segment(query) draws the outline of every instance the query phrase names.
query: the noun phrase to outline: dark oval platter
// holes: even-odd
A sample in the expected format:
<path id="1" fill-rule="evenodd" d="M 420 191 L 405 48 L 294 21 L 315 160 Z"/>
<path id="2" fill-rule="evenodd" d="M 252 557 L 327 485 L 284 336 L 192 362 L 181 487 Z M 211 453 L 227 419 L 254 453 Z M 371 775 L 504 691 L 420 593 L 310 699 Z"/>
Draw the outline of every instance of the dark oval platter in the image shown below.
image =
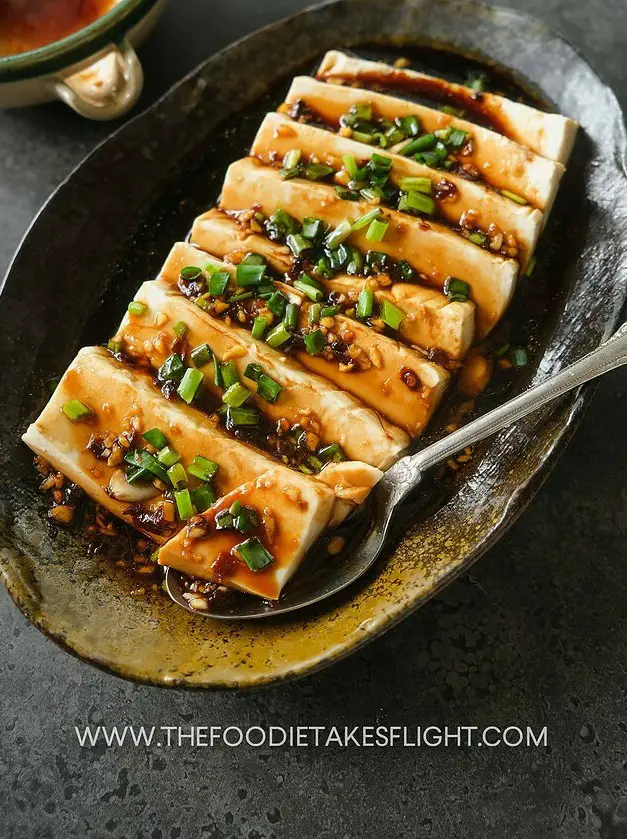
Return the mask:
<path id="1" fill-rule="evenodd" d="M 71 652 L 122 676 L 153 684 L 198 687 L 250 687 L 301 675 L 336 661 L 396 623 L 462 572 L 501 536 L 529 502 L 573 433 L 590 393 L 589 387 L 502 433 L 478 449 L 470 465 L 399 513 L 402 536 L 368 578 L 321 606 L 283 619 L 241 623 L 216 622 L 178 609 L 160 591 L 147 598 L 129 598 L 129 582 L 111 562 L 90 553 L 79 535 L 51 530 L 33 471 L 31 455 L 18 438 L 47 399 L 46 381 L 62 372 L 81 346 L 105 342 L 138 284 L 154 276 L 173 242 L 184 237 L 194 216 L 215 201 L 227 163 L 245 153 L 263 113 L 276 107 L 291 75 L 310 71 L 327 48 L 353 49 L 364 55 L 407 55 L 433 72 L 455 76 L 460 68 L 482 64 L 504 89 L 513 89 L 579 121 L 582 127 L 551 221 L 542 238 L 537 271 L 523 285 L 510 319 L 513 329 L 533 340 L 532 364 L 503 390 L 478 402 L 481 411 L 565 366 L 599 344 L 615 328 L 627 291 L 627 200 L 625 186 L 625 131 L 615 96 L 575 50 L 534 19 L 507 10 L 449 0 L 343 0 L 309 10 L 263 30 L 213 56 L 150 109 L 129 123 L 99 148 L 56 191 L 29 229 L 6 278 L 0 305 L 0 346 L 3 410 L 0 414 L 0 555 L 3 579 L 18 608 L 40 629 Z"/>

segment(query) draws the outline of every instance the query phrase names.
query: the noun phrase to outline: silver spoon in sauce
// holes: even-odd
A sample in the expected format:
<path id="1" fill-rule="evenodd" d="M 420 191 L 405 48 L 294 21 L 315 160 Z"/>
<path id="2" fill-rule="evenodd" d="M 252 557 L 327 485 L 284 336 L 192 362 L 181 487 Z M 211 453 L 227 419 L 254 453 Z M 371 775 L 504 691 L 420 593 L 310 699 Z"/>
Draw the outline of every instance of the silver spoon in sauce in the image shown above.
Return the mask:
<path id="1" fill-rule="evenodd" d="M 170 568 L 165 570 L 165 587 L 170 597 L 180 606 L 195 614 L 223 620 L 256 619 L 281 615 L 311 606 L 339 592 L 360 578 L 381 557 L 397 510 L 411 493 L 419 486 L 425 472 L 468 447 L 498 432 L 555 399 L 593 379 L 627 363 L 627 322 L 612 337 L 578 361 L 548 379 L 414 454 L 401 459 L 389 469 L 371 493 L 368 504 L 364 505 L 368 513 L 357 514 L 351 528 L 351 538 L 343 562 L 321 564 L 309 574 L 297 573 L 277 602 L 270 602 L 248 595 L 235 594 L 213 600 L 207 612 L 195 611 L 183 596 L 182 574 Z"/>

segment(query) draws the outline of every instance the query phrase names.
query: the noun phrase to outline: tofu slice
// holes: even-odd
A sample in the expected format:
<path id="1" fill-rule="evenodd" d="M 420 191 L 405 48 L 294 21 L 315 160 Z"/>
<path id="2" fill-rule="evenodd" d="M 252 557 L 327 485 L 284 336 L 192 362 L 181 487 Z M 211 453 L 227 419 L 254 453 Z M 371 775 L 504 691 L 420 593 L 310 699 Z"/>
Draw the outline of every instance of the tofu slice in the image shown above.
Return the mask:
<path id="1" fill-rule="evenodd" d="M 378 333 L 361 323 L 338 314 L 332 320 L 331 330 L 339 339 L 348 342 L 358 358 L 353 367 L 320 355 L 315 356 L 303 351 L 294 351 L 294 358 L 307 369 L 325 378 L 339 388 L 351 394 L 412 437 L 420 436 L 441 400 L 450 380 L 448 372 L 441 366 L 425 359 L 422 354 Z M 312 303 L 288 285 L 279 282 L 275 285 L 292 301 L 300 306 L 301 326 L 308 324 L 308 311 Z M 233 274 L 235 266 L 214 261 Z"/>
<path id="2" fill-rule="evenodd" d="M 431 132 L 451 125 L 471 133 L 473 141 L 473 153 L 467 159 L 481 171 L 484 180 L 496 189 L 508 190 L 522 197 L 532 206 L 548 215 L 565 169 L 561 163 L 545 158 L 501 135 L 470 122 L 418 104 L 374 91 L 318 81 L 305 75 L 294 79 L 286 97 L 286 104 L 293 107 L 300 99 L 319 113 L 333 132 L 339 128 L 339 119 L 355 103 L 372 103 L 378 116 L 392 120 L 397 117 L 415 115 L 419 117 L 424 131 Z"/>
<path id="3" fill-rule="evenodd" d="M 178 350 L 177 339 L 171 326 L 181 321 L 187 325 L 186 341 L 188 349 L 207 343 L 220 361 L 232 359 L 242 381 L 253 393 L 253 399 L 264 415 L 274 423 L 285 418 L 293 425 L 299 423 L 306 427 L 314 423 L 322 443 L 338 442 L 351 460 L 363 461 L 380 469 L 386 469 L 400 456 L 409 444 L 409 438 L 402 430 L 384 421 L 374 412 L 349 394 L 333 387 L 327 380 L 312 374 L 295 361 L 281 354 L 264 343 L 254 340 L 247 330 L 226 324 L 221 318 L 211 316 L 181 294 L 176 285 L 182 268 L 191 265 L 207 265 L 207 254 L 185 243 L 175 245 L 162 270 L 160 281 L 144 283 L 134 297 L 148 307 L 141 316 L 126 314 L 114 339 L 121 342 L 125 353 L 134 359 L 147 362 L 153 370 L 158 369 L 169 355 Z M 255 382 L 244 377 L 247 364 L 260 364 L 265 373 L 285 388 L 275 403 L 268 402 L 257 395 Z M 203 385 L 221 399 L 222 390 L 214 385 L 213 365 L 207 365 Z"/>
<path id="4" fill-rule="evenodd" d="M 245 483 L 220 500 L 201 516 L 192 519 L 187 527 L 160 549 L 158 562 L 191 576 L 213 581 L 269 599 L 277 599 L 282 589 L 329 521 L 333 504 L 333 493 L 322 484 L 315 482 L 302 482 L 298 487 L 285 485 L 281 469 L 277 468 L 266 472 L 254 480 Z M 261 524 L 250 534 L 215 529 L 215 516 L 237 501 L 256 510 Z M 258 571 L 251 570 L 238 555 L 237 547 L 252 536 L 259 540 L 273 558 L 272 562 Z"/>
<path id="5" fill-rule="evenodd" d="M 477 329 L 481 337 L 487 334 L 500 318 L 509 304 L 515 288 L 518 271 L 518 262 L 493 255 L 458 236 L 442 225 L 386 209 L 382 211 L 390 225 L 382 241 L 376 243 L 376 249 L 397 260 L 405 259 L 436 287 L 442 287 L 447 277 L 452 276 L 469 283 L 477 312 Z M 285 181 L 277 170 L 262 165 L 253 157 L 232 163 L 227 172 L 221 195 L 220 208 L 227 211 L 244 210 L 256 206 L 268 217 L 279 206 L 302 222 L 306 216 L 320 217 L 335 228 L 347 218 L 354 220 L 372 210 L 372 205 L 365 201 L 344 201 L 338 197 L 333 187 L 296 179 Z M 348 241 L 365 252 L 372 244 L 366 237 L 367 228 L 350 234 Z"/>
<path id="6" fill-rule="evenodd" d="M 407 68 L 396 68 L 381 62 L 365 60 L 332 49 L 324 56 L 316 76 L 322 80 L 406 90 L 419 95 L 433 95 L 437 98 L 468 110 L 493 123 L 499 132 L 543 157 L 566 164 L 572 150 L 579 124 L 562 114 L 548 113 L 490 92 L 477 93 L 468 87 L 424 74 Z"/>
<path id="7" fill-rule="evenodd" d="M 87 447 L 91 437 L 116 437 L 125 431 L 140 433 L 157 427 L 166 435 L 169 443 L 181 456 L 181 461 L 186 467 L 198 453 L 220 466 L 215 481 L 216 490 L 221 496 L 269 471 L 280 477 L 281 485 L 307 497 L 320 497 L 320 510 L 328 501 L 329 519 L 334 515 L 333 493 L 324 482 L 316 481 L 276 463 L 256 449 L 224 434 L 210 424 L 205 416 L 196 409 L 166 400 L 152 384 L 149 376 L 123 365 L 102 348 L 84 348 L 78 355 L 66 372 L 50 400 L 36 421 L 30 425 L 22 439 L 35 453 L 44 457 L 57 469 L 78 485 L 94 500 L 160 544 L 168 540 L 181 526 L 175 520 L 170 523 L 158 514 L 164 500 L 163 493 L 157 490 L 152 498 L 141 500 L 118 500 L 108 493 L 109 482 L 121 466 L 109 466 L 106 460 L 98 459 Z M 76 398 L 93 411 L 88 421 L 72 422 L 62 411 L 63 404 Z M 340 503 L 345 515 L 347 498 L 345 492 Z M 157 525 L 147 519 L 152 513 Z M 350 482 L 350 472 L 345 479 Z"/>
<path id="8" fill-rule="evenodd" d="M 377 300 L 388 299 L 405 312 L 407 316 L 399 326 L 399 335 L 404 341 L 425 349 L 435 349 L 455 360 L 463 358 L 473 341 L 475 332 L 475 306 L 470 302 L 450 302 L 440 291 L 411 283 L 397 283 L 385 288 L 375 276 L 367 280 L 373 289 Z M 218 210 L 214 209 L 196 219 L 191 237 L 198 245 L 214 255 L 228 262 L 236 262 L 249 252 L 259 253 L 265 257 L 271 267 L 279 273 L 285 273 L 292 267 L 293 259 L 288 247 L 273 242 L 264 235 L 248 232 L 240 227 L 235 220 Z M 364 284 L 364 279 L 347 275 L 339 275 L 330 280 L 320 280 L 329 289 L 357 298 Z"/>
<path id="9" fill-rule="evenodd" d="M 481 183 L 470 181 L 452 173 L 435 170 L 410 158 L 385 149 L 380 152 L 393 161 L 390 176 L 391 183 L 397 186 L 404 177 L 426 177 L 433 182 L 432 194 L 435 199 L 438 213 L 444 221 L 457 228 L 465 221 L 465 214 L 471 215 L 474 229 L 486 231 L 493 225 L 497 232 L 514 236 L 519 248 L 518 259 L 524 267 L 534 252 L 543 223 L 543 214 L 529 205 L 522 206 L 503 196 L 497 191 Z M 297 122 L 282 114 L 268 113 L 262 122 L 251 149 L 251 155 L 270 165 L 276 165 L 293 148 L 299 149 L 306 160 L 314 154 L 321 163 L 331 166 L 339 171 L 343 169 L 343 156 L 352 155 L 360 166 L 372 156 L 373 148 L 349 138 L 334 134 L 310 124 Z M 443 194 L 444 198 L 438 199 L 438 184 L 452 184 Z"/>

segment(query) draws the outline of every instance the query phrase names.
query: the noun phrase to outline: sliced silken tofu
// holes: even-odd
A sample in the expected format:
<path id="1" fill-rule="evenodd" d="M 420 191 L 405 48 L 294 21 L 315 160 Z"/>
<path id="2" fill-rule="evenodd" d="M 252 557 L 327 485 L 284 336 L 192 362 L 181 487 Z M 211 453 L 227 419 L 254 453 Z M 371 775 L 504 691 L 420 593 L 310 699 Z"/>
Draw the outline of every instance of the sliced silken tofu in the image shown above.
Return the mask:
<path id="1" fill-rule="evenodd" d="M 360 460 L 382 469 L 388 468 L 403 453 L 410 441 L 404 432 L 384 420 L 349 394 L 333 387 L 326 379 L 313 375 L 298 363 L 263 343 L 255 340 L 246 329 L 228 325 L 221 319 L 205 312 L 181 294 L 176 285 L 182 268 L 191 265 L 202 267 L 208 263 L 207 254 L 184 242 L 175 245 L 161 272 L 159 281 L 144 283 L 135 295 L 135 300 L 144 303 L 147 309 L 139 316 L 127 313 L 114 339 L 121 342 L 124 353 L 132 358 L 147 361 L 152 369 L 158 369 L 169 355 L 181 349 L 172 326 L 181 321 L 187 326 L 186 341 L 188 350 L 207 343 L 220 361 L 232 360 L 239 374 L 240 381 L 253 392 L 253 399 L 263 414 L 274 423 L 286 418 L 292 425 L 301 424 L 305 427 L 315 421 L 322 443 L 338 442 L 350 460 Z M 268 376 L 284 388 L 275 403 L 270 403 L 257 395 L 255 382 L 245 377 L 244 372 L 248 364 L 258 364 Z M 222 390 L 214 384 L 213 367 L 210 363 L 206 368 L 203 384 L 221 400 Z"/>
<path id="2" fill-rule="evenodd" d="M 94 500 L 159 543 L 166 541 L 181 526 L 163 510 L 164 492 L 155 490 L 151 495 L 149 485 L 126 485 L 121 479 L 123 465 L 108 465 L 107 459 L 100 459 L 87 447 L 92 437 L 97 440 L 116 439 L 125 432 L 138 439 L 132 445 L 139 445 L 143 432 L 156 428 L 162 431 L 171 447 L 178 452 L 185 467 L 199 454 L 219 465 L 214 487 L 221 496 L 271 470 L 280 476 L 282 486 L 298 493 L 310 494 L 310 483 L 325 487 L 319 498 L 330 498 L 329 519 L 334 515 L 333 492 L 322 482 L 318 482 L 274 462 L 259 451 L 224 434 L 207 422 L 207 418 L 196 409 L 166 400 L 151 382 L 149 376 L 123 365 L 102 348 L 86 348 L 81 351 L 68 369 L 42 413 L 23 435 L 24 442 L 80 487 Z M 93 412 L 85 421 L 71 421 L 63 411 L 63 406 L 75 398 Z M 345 512 L 347 497 L 345 491 L 339 503 Z M 110 494 L 111 487 L 124 498 L 119 499 Z M 190 476 L 190 488 L 200 483 Z M 153 497 L 142 499 L 142 490 Z M 345 479 L 350 483 L 350 472 Z"/>
<path id="3" fill-rule="evenodd" d="M 336 358 L 328 359 L 322 355 L 311 355 L 304 351 L 295 351 L 294 356 L 305 368 L 327 379 L 339 388 L 351 394 L 413 437 L 420 435 L 437 407 L 449 383 L 450 376 L 444 368 L 426 359 L 420 352 L 378 333 L 361 323 L 342 315 L 329 318 L 329 332 L 346 346 L 346 357 L 343 361 Z M 312 303 L 289 285 L 277 281 L 276 287 L 300 307 L 301 326 L 308 325 L 308 311 Z M 225 270 L 235 271 L 234 266 L 224 263 Z"/>
<path id="4" fill-rule="evenodd" d="M 470 122 L 418 104 L 374 91 L 322 82 L 306 76 L 295 77 L 286 98 L 287 105 L 294 105 L 300 100 L 315 110 L 329 125 L 332 130 L 338 130 L 340 117 L 355 104 L 371 104 L 379 117 L 393 120 L 398 117 L 415 115 L 419 117 L 424 131 L 431 132 L 451 126 L 471 133 L 473 150 L 467 160 L 475 165 L 486 182 L 497 189 L 510 191 L 523 198 L 531 205 L 548 215 L 565 169 L 561 163 L 545 158 L 501 135 Z"/>
<path id="5" fill-rule="evenodd" d="M 388 287 L 382 286 L 375 276 L 368 280 L 378 301 L 388 299 L 407 314 L 399 326 L 399 337 L 407 342 L 426 349 L 435 349 L 456 360 L 463 358 L 473 341 L 475 330 L 475 306 L 470 302 L 449 302 L 448 298 L 439 291 L 412 283 L 396 283 Z M 196 219 L 191 238 L 203 249 L 228 262 L 236 262 L 248 252 L 258 253 L 264 256 L 271 268 L 280 273 L 286 273 L 292 266 L 293 258 L 289 248 L 274 242 L 264 235 L 248 232 L 240 227 L 235 220 L 218 210 L 214 209 Z M 347 275 L 339 275 L 330 280 L 320 280 L 330 290 L 348 294 L 356 299 L 364 284 L 364 279 Z"/>
<path id="6" fill-rule="evenodd" d="M 392 88 L 430 96 L 466 109 L 493 124 L 498 131 L 523 146 L 544 157 L 566 164 L 573 147 L 578 127 L 575 121 L 560 114 L 547 113 L 527 105 L 490 92 L 479 93 L 466 86 L 430 76 L 410 69 L 393 67 L 384 63 L 362 59 L 335 50 L 327 52 L 317 72 L 317 78 L 328 81 Z"/>
<path id="7" fill-rule="evenodd" d="M 330 519 L 333 503 L 333 494 L 322 483 L 302 482 L 298 487 L 285 485 L 282 472 L 278 467 L 235 489 L 202 515 L 191 520 L 188 526 L 159 550 L 159 563 L 172 567 L 190 576 L 215 581 L 269 599 L 276 599 Z M 216 515 L 229 509 L 236 501 L 258 513 L 259 526 L 248 533 L 215 529 Z M 252 570 L 241 557 L 238 548 L 251 537 L 267 551 L 268 564 L 258 570 Z"/>
<path id="8" fill-rule="evenodd" d="M 384 238 L 376 244 L 376 249 L 397 260 L 405 259 L 436 287 L 442 287 L 449 275 L 470 284 L 472 298 L 477 308 L 477 328 L 480 336 L 487 334 L 503 314 L 514 293 L 519 266 L 516 261 L 491 254 L 458 236 L 442 225 L 383 208 L 382 213 L 390 223 Z M 228 211 L 249 209 L 254 206 L 269 217 L 279 206 L 302 222 L 305 217 L 320 217 L 336 228 L 346 219 L 354 220 L 373 210 L 372 205 L 365 201 L 346 201 L 339 198 L 333 187 L 309 182 L 301 179 L 283 180 L 279 171 L 262 165 L 253 157 L 232 163 L 227 172 L 220 200 L 220 208 Z M 350 234 L 348 241 L 365 252 L 373 245 L 366 237 L 367 227 Z"/>
<path id="9" fill-rule="evenodd" d="M 439 171 L 418 162 L 412 158 L 393 153 L 386 149 L 379 151 L 393 161 L 389 179 L 396 187 L 404 177 L 428 178 L 433 183 L 432 192 L 439 216 L 452 225 L 459 226 L 471 217 L 473 229 L 487 231 L 492 224 L 497 229 L 493 232 L 515 236 L 519 251 L 518 259 L 524 267 L 533 253 L 543 224 L 543 214 L 529 205 L 521 206 L 493 189 L 451 173 Z M 360 166 L 370 159 L 373 153 L 372 147 L 349 138 L 329 132 L 310 124 L 297 122 L 282 114 L 268 113 L 262 122 L 251 149 L 251 155 L 270 165 L 277 165 L 291 149 L 299 149 L 305 159 L 315 156 L 320 162 L 339 171 L 343 169 L 343 156 L 352 155 Z"/>

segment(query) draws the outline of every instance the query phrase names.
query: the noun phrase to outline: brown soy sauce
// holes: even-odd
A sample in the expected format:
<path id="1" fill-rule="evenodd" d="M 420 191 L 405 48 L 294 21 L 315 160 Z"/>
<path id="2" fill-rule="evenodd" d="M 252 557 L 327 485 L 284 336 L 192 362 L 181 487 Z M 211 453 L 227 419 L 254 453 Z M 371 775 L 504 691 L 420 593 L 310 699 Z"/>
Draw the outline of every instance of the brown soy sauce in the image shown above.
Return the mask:
<path id="1" fill-rule="evenodd" d="M 118 0 L 1 0 L 0 5 L 0 57 L 19 54 L 42 47 L 60 40 L 84 28 L 106 13 L 116 4 Z"/>

